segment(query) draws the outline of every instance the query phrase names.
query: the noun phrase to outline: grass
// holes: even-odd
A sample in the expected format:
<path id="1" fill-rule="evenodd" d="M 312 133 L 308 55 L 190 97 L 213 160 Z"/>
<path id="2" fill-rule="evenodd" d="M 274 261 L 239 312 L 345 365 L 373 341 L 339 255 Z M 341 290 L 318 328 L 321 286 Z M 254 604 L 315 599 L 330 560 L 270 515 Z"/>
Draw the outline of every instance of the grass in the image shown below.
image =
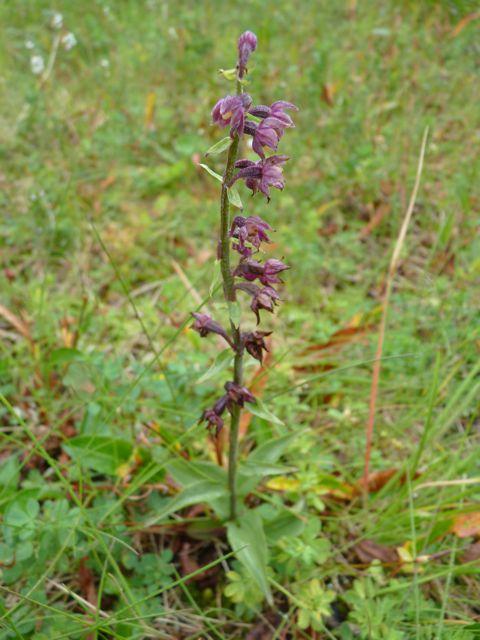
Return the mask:
<path id="1" fill-rule="evenodd" d="M 469 639 L 478 634 L 478 564 L 471 545 L 479 534 L 478 443 L 480 374 L 477 288 L 479 283 L 478 26 L 473 2 L 320 2 L 252 1 L 232 6 L 217 2 L 56 2 L 5 3 L 0 10 L 5 32 L 0 53 L 1 218 L 0 385 L 1 452 L 0 487 L 1 638 L 306 638 Z M 221 137 L 208 121 L 211 105 L 229 89 L 215 70 L 232 66 L 236 36 L 247 27 L 259 36 L 250 88 L 260 103 L 289 98 L 302 107 L 288 141 L 287 189 L 268 205 L 255 201 L 255 214 L 266 213 L 276 229 L 274 251 L 290 264 L 269 363 L 255 382 L 266 406 L 282 419 L 284 426 L 253 416 L 242 441 L 243 455 L 278 436 L 293 435 L 275 476 L 265 478 L 249 497 L 270 524 L 287 511 L 292 531 L 277 538 L 269 527 L 269 574 L 275 605 L 270 607 L 247 578 L 209 512 L 188 507 L 162 519 L 176 486 L 165 466 L 215 460 L 215 450 L 196 420 L 217 390 L 223 375 L 196 384 L 216 354 L 216 345 L 188 331 L 188 313 L 210 300 L 218 214 L 218 184 L 197 166 L 205 150 Z M 375 482 L 365 503 L 351 493 L 362 477 L 372 371 L 388 267 L 413 185 L 424 128 L 430 128 L 422 180 L 391 293 L 379 383 L 371 463 Z M 44 83 L 30 69 L 30 56 L 41 55 L 52 71 Z M 78 43 L 68 51 L 58 36 L 72 31 Z M 52 9 L 63 15 L 63 29 L 51 29 Z M 313 619 L 333 592 L 329 615 Z M 387 559 L 398 548 L 403 562 Z M 302 616 L 310 620 L 310 628 L 298 627 Z M 218 171 L 222 160 L 207 162 Z"/>

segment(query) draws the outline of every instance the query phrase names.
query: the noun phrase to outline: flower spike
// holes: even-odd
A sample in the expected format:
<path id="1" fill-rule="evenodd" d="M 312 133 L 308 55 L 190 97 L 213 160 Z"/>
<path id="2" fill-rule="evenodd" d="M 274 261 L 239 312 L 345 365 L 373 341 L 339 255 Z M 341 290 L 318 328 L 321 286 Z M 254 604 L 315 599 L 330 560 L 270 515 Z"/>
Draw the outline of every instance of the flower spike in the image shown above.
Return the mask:
<path id="1" fill-rule="evenodd" d="M 247 70 L 246 64 L 247 65 L 249 57 L 255 50 L 257 46 L 257 37 L 252 31 L 247 31 L 242 33 L 238 41 L 238 63 L 237 67 L 240 80 Z"/>

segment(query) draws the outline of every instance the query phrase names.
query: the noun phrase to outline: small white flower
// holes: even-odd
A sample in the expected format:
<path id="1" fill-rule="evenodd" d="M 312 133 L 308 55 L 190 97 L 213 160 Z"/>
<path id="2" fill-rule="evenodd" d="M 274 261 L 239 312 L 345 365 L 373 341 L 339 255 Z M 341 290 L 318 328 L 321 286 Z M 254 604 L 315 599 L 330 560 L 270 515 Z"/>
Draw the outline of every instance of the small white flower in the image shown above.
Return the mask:
<path id="1" fill-rule="evenodd" d="M 108 59 L 104 58 L 103 57 L 100 61 L 100 66 L 106 69 L 109 68 L 110 64 Z"/>
<path id="2" fill-rule="evenodd" d="M 39 55 L 33 55 L 30 59 L 30 67 L 33 74 L 38 75 L 42 74 L 45 69 L 45 63 L 43 57 Z"/>
<path id="3" fill-rule="evenodd" d="M 26 42 L 25 40 L 25 45 L 26 49 L 30 50 L 34 49 L 35 45 L 33 41 L 31 40 L 27 40 Z"/>
<path id="4" fill-rule="evenodd" d="M 69 32 L 63 36 L 62 39 L 63 47 L 64 45 L 65 50 L 69 51 L 70 50 L 77 44 L 77 40 L 75 36 L 72 32 Z"/>
<path id="5" fill-rule="evenodd" d="M 63 25 L 63 18 L 62 14 L 58 12 L 54 12 L 51 19 L 51 24 L 52 28 L 57 29 L 61 29 Z"/>
<path id="6" fill-rule="evenodd" d="M 19 407 L 16 406 L 12 408 L 13 410 L 13 412 L 18 419 L 23 420 L 25 416 L 25 412 Z"/>

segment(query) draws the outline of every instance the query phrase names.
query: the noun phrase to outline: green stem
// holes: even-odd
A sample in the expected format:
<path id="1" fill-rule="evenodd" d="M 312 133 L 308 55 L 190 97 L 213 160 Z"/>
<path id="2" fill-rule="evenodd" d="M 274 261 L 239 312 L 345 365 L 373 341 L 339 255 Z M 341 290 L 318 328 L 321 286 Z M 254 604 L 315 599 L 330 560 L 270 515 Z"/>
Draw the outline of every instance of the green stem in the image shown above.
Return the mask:
<path id="1" fill-rule="evenodd" d="M 230 220 L 230 206 L 227 187 L 233 175 L 235 162 L 237 158 L 239 143 L 239 136 L 235 135 L 229 149 L 222 187 L 220 209 L 221 214 L 220 235 L 220 255 L 224 294 L 227 303 L 235 302 L 236 296 L 234 281 L 230 264 L 230 240 L 229 236 Z M 237 493 L 236 488 L 236 476 L 238 452 L 238 439 L 241 408 L 235 404 L 232 410 L 229 443 L 228 466 L 228 483 L 230 498 L 230 520 L 236 520 Z M 236 327 L 231 321 L 232 338 L 236 348 L 233 382 L 241 386 L 243 379 L 243 348 L 241 344 L 241 336 L 240 327 Z M 242 89 L 241 84 L 237 82 L 237 93 L 241 93 Z"/>
<path id="2" fill-rule="evenodd" d="M 236 134 L 229 149 L 222 187 L 221 194 L 221 199 L 220 250 L 221 269 L 223 282 L 224 294 L 228 303 L 236 300 L 234 285 L 234 281 L 230 266 L 230 241 L 229 237 L 230 217 L 230 204 L 228 198 L 228 190 L 227 186 L 233 175 L 235 162 L 237 157 L 239 142 L 239 138 Z"/>
<path id="3" fill-rule="evenodd" d="M 228 480 L 230 496 L 230 519 L 235 520 L 237 515 L 236 510 L 237 502 L 236 481 L 236 477 L 238 453 L 238 443 L 239 429 L 241 409 L 238 405 L 234 405 L 232 412 L 229 443 L 229 453 Z M 243 350 L 241 350 L 235 355 L 234 368 L 234 382 L 241 386 L 243 379 Z"/>

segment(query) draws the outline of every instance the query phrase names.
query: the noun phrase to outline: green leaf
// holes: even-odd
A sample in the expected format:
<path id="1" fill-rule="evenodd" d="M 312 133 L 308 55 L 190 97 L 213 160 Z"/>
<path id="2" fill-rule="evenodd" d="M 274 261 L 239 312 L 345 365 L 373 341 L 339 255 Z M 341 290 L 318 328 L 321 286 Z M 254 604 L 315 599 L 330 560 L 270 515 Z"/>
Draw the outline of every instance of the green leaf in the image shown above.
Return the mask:
<path id="1" fill-rule="evenodd" d="M 186 487 L 179 493 L 168 501 L 163 508 L 159 510 L 153 519 L 148 521 L 148 526 L 157 523 L 170 515 L 183 508 L 191 505 L 203 502 L 209 504 L 214 500 L 227 495 L 227 487 L 226 483 L 219 484 L 218 482 L 213 482 L 209 480 L 204 480 L 190 485 Z"/>
<path id="2" fill-rule="evenodd" d="M 248 411 L 254 415 L 265 420 L 269 422 L 281 426 L 285 424 L 267 408 L 259 398 L 257 401 L 254 405 L 253 403 L 248 405 Z"/>
<path id="3" fill-rule="evenodd" d="M 10 504 L 5 511 L 4 521 L 7 526 L 18 527 L 24 527 L 35 522 L 37 516 L 40 510 L 39 503 L 35 500 L 31 498 L 22 498 Z"/>
<path id="4" fill-rule="evenodd" d="M 230 186 L 227 190 L 228 199 L 230 203 L 231 204 L 236 207 L 242 210 L 243 210 L 243 205 L 239 194 L 238 191 L 235 186 Z"/>
<path id="5" fill-rule="evenodd" d="M 5 489 L 16 489 L 20 475 L 20 465 L 18 461 L 18 457 L 15 455 L 11 455 L 3 460 L 0 469 L 0 494 L 7 491 Z"/>
<path id="6" fill-rule="evenodd" d="M 214 265 L 214 271 L 211 283 L 209 289 L 209 297 L 212 298 L 215 291 L 217 287 L 221 280 L 221 260 L 215 260 Z"/>
<path id="7" fill-rule="evenodd" d="M 229 522 L 227 525 L 227 537 L 232 548 L 236 553 L 237 558 L 244 566 L 261 589 L 270 604 L 273 602 L 267 576 L 268 549 L 264 530 L 262 520 L 259 513 L 254 510 L 248 510 L 239 518 L 238 522 Z"/>
<path id="8" fill-rule="evenodd" d="M 214 376 L 228 367 L 232 360 L 234 355 L 232 350 L 229 348 L 220 353 L 217 357 L 214 362 L 211 366 L 196 382 L 196 384 L 201 384 L 205 382 Z"/>
<path id="9" fill-rule="evenodd" d="M 115 475 L 119 467 L 126 463 L 131 457 L 133 452 L 133 448 L 132 444 L 123 439 L 97 435 L 82 435 L 71 439 L 62 446 L 66 452 L 77 462 L 81 465 L 101 473 L 105 473 L 111 475 Z"/>
<path id="10" fill-rule="evenodd" d="M 273 544 L 282 538 L 288 536 L 298 537 L 302 533 L 305 527 L 305 522 L 294 514 L 284 509 L 277 517 L 265 523 L 265 533 L 269 542 Z"/>
<path id="11" fill-rule="evenodd" d="M 219 74 L 223 76 L 226 80 L 232 81 L 237 79 L 237 69 L 235 68 L 230 68 L 232 69 L 223 70 L 225 69 L 220 69 L 218 70 Z"/>
<path id="12" fill-rule="evenodd" d="M 179 458 L 167 465 L 167 470 L 176 482 L 185 487 L 206 481 L 210 482 L 225 489 L 227 486 L 227 474 L 226 470 L 213 463 L 200 461 L 189 461 Z M 219 498 L 210 498 L 209 504 L 221 520 L 228 518 L 229 506 L 227 492 L 224 490 Z"/>
<path id="13" fill-rule="evenodd" d="M 51 353 L 49 358 L 50 364 L 55 365 L 63 365 L 82 358 L 82 353 L 77 349 L 64 347 L 55 350 Z"/>
<path id="14" fill-rule="evenodd" d="M 285 465 L 271 463 L 267 462 L 253 461 L 247 459 L 242 465 L 241 469 L 243 473 L 259 475 L 260 477 L 267 476 L 283 474 L 293 470 L 291 469 L 286 469 Z"/>
<path id="15" fill-rule="evenodd" d="M 221 153 L 225 150 L 229 148 L 232 142 L 232 137 L 231 139 L 229 136 L 224 138 L 210 147 L 205 154 L 206 158 L 211 155 L 216 155 Z"/>
<path id="16" fill-rule="evenodd" d="M 251 492 L 261 480 L 263 476 L 284 473 L 288 470 L 284 466 L 275 464 L 284 452 L 296 434 L 290 434 L 266 442 L 261 445 L 252 451 L 245 462 L 242 463 L 239 469 L 239 473 L 241 480 L 239 483 L 239 491 L 240 495 L 245 495 Z"/>
<path id="17" fill-rule="evenodd" d="M 294 438 L 296 434 L 288 434 L 288 435 L 270 440 L 264 443 L 253 450 L 248 457 L 249 462 L 269 463 L 273 463 L 278 461 Z"/>
<path id="18" fill-rule="evenodd" d="M 212 176 L 221 182 L 223 182 L 223 177 L 210 168 L 208 165 L 201 163 L 199 163 L 199 166 L 203 168 Z"/>
<path id="19" fill-rule="evenodd" d="M 227 478 L 226 470 L 213 463 L 200 461 L 188 461 L 182 458 L 180 458 L 170 463 L 166 466 L 168 472 L 176 482 L 184 486 L 207 480 L 226 486 Z"/>
<path id="20" fill-rule="evenodd" d="M 228 304 L 229 317 L 230 321 L 234 324 L 234 326 L 238 328 L 241 318 L 241 307 L 239 303 L 230 301 Z"/>

